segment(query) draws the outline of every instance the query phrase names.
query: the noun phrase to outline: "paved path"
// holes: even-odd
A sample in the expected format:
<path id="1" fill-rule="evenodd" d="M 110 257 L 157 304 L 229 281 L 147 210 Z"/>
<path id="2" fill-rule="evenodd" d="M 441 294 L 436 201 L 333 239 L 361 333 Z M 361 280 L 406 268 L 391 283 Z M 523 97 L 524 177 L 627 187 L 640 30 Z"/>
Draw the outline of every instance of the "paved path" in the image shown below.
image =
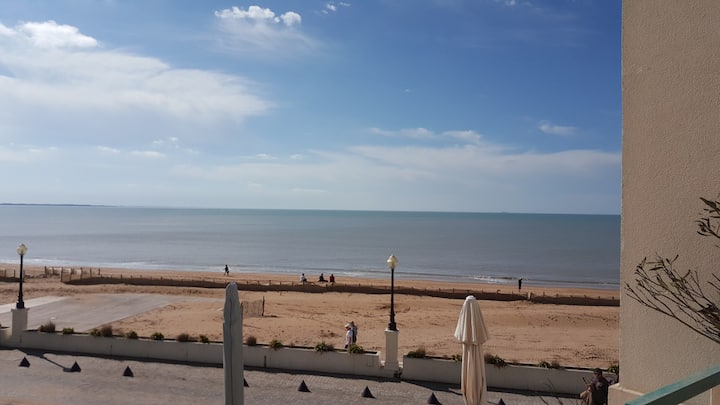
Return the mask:
<path id="1" fill-rule="evenodd" d="M 109 405 L 134 404 L 172 405 L 197 404 L 224 404 L 224 377 L 222 368 L 79 356 L 13 349 L 0 349 L 0 405 L 95 404 Z M 443 384 L 421 384 L 395 380 L 383 380 L 359 377 L 346 377 L 292 372 L 247 370 L 244 375 L 249 387 L 245 388 L 245 405 L 282 404 L 316 405 L 359 404 L 426 404 L 433 393 L 442 405 L 464 405 L 459 386 Z M 497 404 L 502 397 L 505 404 L 575 404 L 580 402 L 574 399 L 535 396 L 531 394 L 490 391 L 484 404 Z M 311 392 L 300 392 L 298 389 L 303 380 Z M 123 377 L 123 371 L 129 366 L 134 377 Z M 366 387 L 375 398 L 366 398 L 361 395 Z M 18 366 L 24 357 L 28 359 L 30 367 Z M 80 372 L 69 371 L 75 362 L 81 368 Z"/>
<path id="2" fill-rule="evenodd" d="M 99 326 L 165 306 L 175 302 L 181 302 L 207 300 L 223 302 L 223 299 L 196 297 L 190 297 L 175 295 L 147 294 L 85 294 L 77 296 L 61 297 L 44 297 L 32 299 L 25 301 L 25 305 L 28 310 L 28 329 L 36 329 L 41 325 L 49 321 L 55 323 L 57 331 L 70 326 L 77 332 L 86 332 Z M 0 305 L 0 325 L 12 325 L 11 308 L 15 307 L 14 303 L 10 304 Z"/>

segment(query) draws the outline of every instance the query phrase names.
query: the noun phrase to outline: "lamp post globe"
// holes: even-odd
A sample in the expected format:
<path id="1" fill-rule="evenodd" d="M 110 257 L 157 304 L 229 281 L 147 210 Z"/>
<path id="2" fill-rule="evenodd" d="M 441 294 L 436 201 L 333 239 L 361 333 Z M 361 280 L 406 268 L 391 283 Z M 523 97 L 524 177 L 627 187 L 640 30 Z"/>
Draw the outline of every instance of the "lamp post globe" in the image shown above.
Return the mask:
<path id="1" fill-rule="evenodd" d="M 394 271 L 398 263 L 397 259 L 394 255 L 390 255 L 390 256 L 387 260 L 387 265 L 391 271 L 391 294 L 390 317 L 390 321 L 388 325 L 388 330 L 397 331 L 397 328 L 395 320 L 394 301 Z"/>
<path id="2" fill-rule="evenodd" d="M 25 307 L 23 297 L 23 281 L 24 277 L 23 268 L 23 258 L 27 251 L 27 247 L 22 243 L 17 247 L 16 251 L 20 257 L 19 287 L 18 300 L 16 304 L 16 309 L 24 309 Z"/>

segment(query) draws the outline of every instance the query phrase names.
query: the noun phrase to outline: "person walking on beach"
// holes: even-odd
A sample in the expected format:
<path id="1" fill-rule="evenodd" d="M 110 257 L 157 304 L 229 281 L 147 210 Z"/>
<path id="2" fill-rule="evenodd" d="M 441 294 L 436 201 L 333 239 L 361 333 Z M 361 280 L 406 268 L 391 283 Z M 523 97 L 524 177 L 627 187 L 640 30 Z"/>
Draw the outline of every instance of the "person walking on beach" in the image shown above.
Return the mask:
<path id="1" fill-rule="evenodd" d="M 226 263 L 224 270 L 226 276 L 230 275 L 229 274 L 229 269 L 227 264 Z"/>
<path id="2" fill-rule="evenodd" d="M 345 331 L 346 329 L 345 338 L 345 349 L 348 349 L 351 344 L 353 344 L 352 329 L 351 325 L 348 323 L 349 324 L 345 324 Z"/>
<path id="3" fill-rule="evenodd" d="M 522 288 L 522 284 L 523 278 L 519 278 L 518 281 L 518 290 L 520 291 Z"/>
<path id="4" fill-rule="evenodd" d="M 335 282 L 335 278 L 334 274 L 331 273 L 330 278 L 329 276 L 329 281 L 333 286 Z"/>
<path id="5" fill-rule="evenodd" d="M 302 273 L 300 278 L 300 282 L 303 284 L 306 284 L 307 282 L 307 280 L 304 273 Z"/>
<path id="6" fill-rule="evenodd" d="M 352 344 L 356 344 L 357 340 L 357 332 L 358 328 L 354 321 L 351 321 L 350 324 L 351 329 L 352 333 Z"/>

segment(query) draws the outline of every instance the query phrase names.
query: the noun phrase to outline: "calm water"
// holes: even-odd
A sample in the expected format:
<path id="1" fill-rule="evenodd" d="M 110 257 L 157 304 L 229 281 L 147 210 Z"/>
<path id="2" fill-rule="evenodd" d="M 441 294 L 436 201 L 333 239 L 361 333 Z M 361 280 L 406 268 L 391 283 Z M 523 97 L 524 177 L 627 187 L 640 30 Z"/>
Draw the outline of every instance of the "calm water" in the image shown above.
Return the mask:
<path id="1" fill-rule="evenodd" d="M 226 262 L 234 272 L 306 273 L 311 280 L 321 272 L 342 277 L 360 276 L 387 277 L 386 258 L 394 253 L 399 261 L 395 277 L 501 283 L 514 283 L 521 276 L 528 285 L 588 286 L 602 288 L 619 288 L 620 216 L 521 214 L 269 210 L 182 209 L 61 206 L 0 206 L 0 262 L 15 266 L 20 261 L 14 249 L 22 242 L 29 247 L 25 260 L 30 265 L 140 268 L 145 269 L 175 269 L 221 273 Z"/>

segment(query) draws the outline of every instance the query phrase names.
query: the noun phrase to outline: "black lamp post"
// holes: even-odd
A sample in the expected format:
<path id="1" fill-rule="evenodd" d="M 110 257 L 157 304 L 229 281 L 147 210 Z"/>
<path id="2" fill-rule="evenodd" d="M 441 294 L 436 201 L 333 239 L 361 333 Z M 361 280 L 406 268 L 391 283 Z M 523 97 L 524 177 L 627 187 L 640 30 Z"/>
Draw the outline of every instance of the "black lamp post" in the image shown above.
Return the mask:
<path id="1" fill-rule="evenodd" d="M 390 321 L 388 325 L 388 330 L 397 331 L 395 319 L 394 302 L 394 272 L 396 265 L 397 267 L 398 262 L 395 256 L 391 255 L 387 260 L 387 264 L 391 271 L 391 296 L 390 317 Z"/>
<path id="2" fill-rule="evenodd" d="M 23 268 L 23 258 L 27 251 L 27 247 L 23 244 L 20 244 L 16 250 L 20 257 L 20 268 L 19 285 L 19 289 L 18 300 L 16 306 L 17 309 L 24 309 L 25 305 L 23 299 L 23 281 L 24 277 Z"/>

